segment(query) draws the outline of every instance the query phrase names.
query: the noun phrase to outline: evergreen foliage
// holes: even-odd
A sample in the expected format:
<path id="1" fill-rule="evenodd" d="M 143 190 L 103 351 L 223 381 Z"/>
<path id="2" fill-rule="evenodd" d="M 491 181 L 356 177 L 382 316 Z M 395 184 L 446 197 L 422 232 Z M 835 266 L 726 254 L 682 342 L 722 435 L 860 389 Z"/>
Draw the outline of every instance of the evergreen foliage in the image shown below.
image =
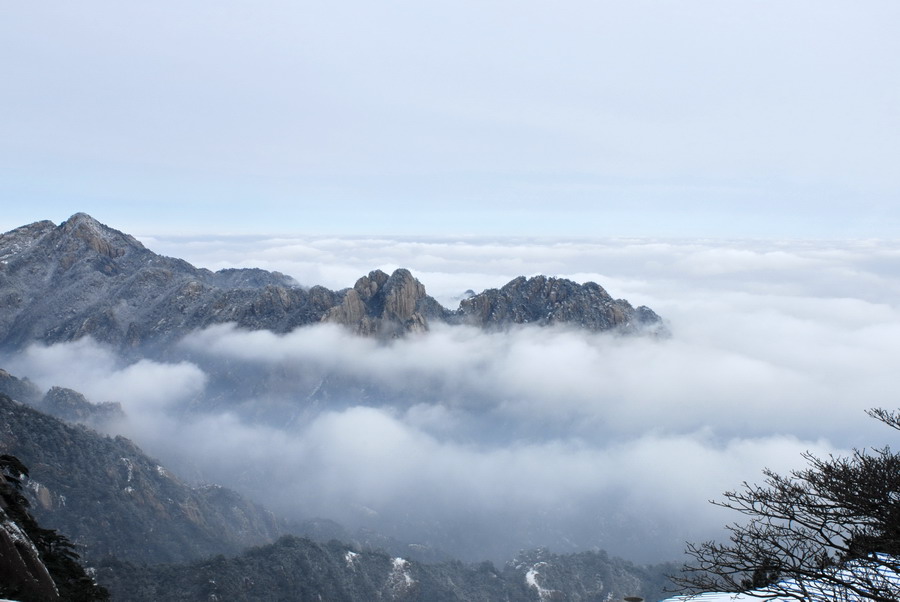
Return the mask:
<path id="1" fill-rule="evenodd" d="M 287 535 L 271 545 L 254 548 L 235 558 L 216 557 L 187 565 L 140 566 L 113 560 L 102 563 L 99 574 L 118 600 L 129 602 L 164 600 L 175 602 L 192 600 L 267 601 L 323 600 L 336 601 L 380 600 L 463 601 L 532 601 L 547 598 L 583 602 L 621 599 L 625 595 L 636 594 L 650 602 L 663 598 L 664 575 L 669 566 L 637 567 L 627 562 L 594 552 L 560 556 L 541 550 L 525 553 L 499 571 L 491 562 L 469 565 L 457 561 L 429 564 L 399 559 L 380 551 L 355 550 L 342 542 L 319 543 Z M 539 584 L 547 593 L 542 595 L 525 576 L 536 567 L 541 571 Z"/>
<path id="2" fill-rule="evenodd" d="M 284 531 L 284 526 L 270 513 L 225 488 L 212 486 L 193 488 L 177 479 L 125 438 L 103 436 L 83 426 L 68 424 L 18 403 L 0 393 L 0 451 L 15 455 L 32 467 L 29 488 L 23 493 L 32 500 L 32 512 L 41 523 L 67 533 L 80 547 L 90 563 L 109 555 L 137 562 L 184 562 L 219 553 L 237 553 L 249 546 L 273 540 Z"/>
<path id="3" fill-rule="evenodd" d="M 22 479 L 27 478 L 30 473 L 26 467 L 17 457 L 4 453 L 0 458 L 0 504 L 6 514 L 27 536 L 39 553 L 40 559 L 56 586 L 60 599 L 71 602 L 87 602 L 109 600 L 109 593 L 105 588 L 96 584 L 79 563 L 79 556 L 75 551 L 75 546 L 63 535 L 54 530 L 40 527 L 28 510 L 28 501 L 22 493 Z M 43 600 L 40 593 L 19 587 L 15 584 L 0 583 L 0 595 L 15 596 L 25 602 Z"/>

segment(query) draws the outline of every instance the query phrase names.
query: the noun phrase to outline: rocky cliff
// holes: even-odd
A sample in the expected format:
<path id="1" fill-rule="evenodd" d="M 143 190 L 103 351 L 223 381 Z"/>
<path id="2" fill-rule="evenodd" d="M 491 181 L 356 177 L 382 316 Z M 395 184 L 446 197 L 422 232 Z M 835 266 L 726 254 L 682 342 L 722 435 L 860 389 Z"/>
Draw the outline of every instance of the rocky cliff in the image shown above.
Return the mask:
<path id="1" fill-rule="evenodd" d="M 51 602 L 57 600 L 72 602 L 85 602 L 109 599 L 108 591 L 96 584 L 77 561 L 78 556 L 68 538 L 51 529 L 40 526 L 28 510 L 28 501 L 23 494 L 23 481 L 28 478 L 29 470 L 17 457 L 7 454 L 0 454 L 0 596 L 10 596 L 23 602 Z"/>
<path id="2" fill-rule="evenodd" d="M 600 286 L 592 282 L 579 284 L 570 280 L 541 276 L 530 278 L 518 277 L 499 289 L 490 289 L 461 301 L 458 313 L 462 321 L 484 327 L 497 328 L 515 324 L 568 325 L 593 331 L 616 331 L 624 333 L 632 333 L 648 330 L 657 333 L 662 333 L 662 322 L 657 314 L 645 306 L 634 308 L 626 300 L 613 298 Z"/>
<path id="3" fill-rule="evenodd" d="M 389 276 L 378 269 L 357 280 L 353 288 L 346 291 L 340 304 L 330 309 L 324 317 L 324 321 L 339 323 L 348 326 L 359 334 L 366 335 L 398 336 L 408 332 L 426 332 L 429 319 L 446 321 L 451 314 L 426 293 L 423 285 L 406 269 L 399 269 Z"/>

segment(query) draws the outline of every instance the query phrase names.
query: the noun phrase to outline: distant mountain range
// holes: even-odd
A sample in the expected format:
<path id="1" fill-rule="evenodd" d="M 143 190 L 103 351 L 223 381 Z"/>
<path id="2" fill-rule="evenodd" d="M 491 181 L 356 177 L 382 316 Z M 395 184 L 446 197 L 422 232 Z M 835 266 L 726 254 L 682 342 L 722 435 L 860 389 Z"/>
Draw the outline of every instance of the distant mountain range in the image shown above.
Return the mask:
<path id="1" fill-rule="evenodd" d="M 123 436 L 110 437 L 95 432 L 122 418 L 124 409 L 116 402 L 94 403 L 79 392 L 57 386 L 45 390 L 0 368 L 0 453 L 20 459 L 31 473 L 21 480 L 23 493 L 42 528 L 56 529 L 70 539 L 116 600 L 258 600 L 262 599 L 397 600 L 609 600 L 632 594 L 652 600 L 661 598 L 665 567 L 641 567 L 595 552 L 558 556 L 541 549 L 524 553 L 500 570 L 490 563 L 466 565 L 427 545 L 411 545 L 374 532 L 349 532 L 326 519 L 291 524 L 226 487 L 190 485 Z M 33 343 L 53 344 L 88 337 L 127 353 L 166 355 L 185 335 L 213 325 L 232 323 L 243 329 L 286 333 L 303 326 L 334 322 L 361 336 L 393 338 L 425 333 L 436 324 L 494 330 L 555 325 L 598 332 L 665 335 L 663 321 L 650 309 L 612 298 L 600 285 L 542 276 L 516 278 L 501 288 L 468 295 L 454 311 L 440 305 L 408 270 L 398 269 L 389 275 L 376 269 L 338 292 L 319 286 L 304 287 L 284 274 L 256 269 L 231 269 L 214 272 L 153 253 L 131 236 L 105 226 L 86 214 L 76 214 L 61 224 L 38 221 L 0 235 L 0 348 L 12 355 Z M 328 373 L 310 375 L 308 384 L 292 374 L 249 373 L 227 363 L 211 368 L 207 396 L 192 412 L 228 404 L 233 397 L 254 399 L 255 388 L 290 381 L 292 413 L 276 412 L 278 421 L 297 418 L 308 406 L 337 408 L 340 404 L 393 396 L 380 385 Z M 413 388 L 396 398 L 425 399 L 421 390 Z M 7 521 L 4 532 L 14 534 L 19 527 Z"/>
<path id="2" fill-rule="evenodd" d="M 16 348 L 34 341 L 49 343 L 74 340 L 86 336 L 123 348 L 164 345 L 206 326 L 229 322 L 247 329 L 265 329 L 282 334 L 301 326 L 323 322 L 339 323 L 360 334 L 390 337 L 429 330 L 429 323 L 468 324 L 484 328 L 505 328 L 519 324 L 560 324 L 597 331 L 664 333 L 665 329 L 658 315 L 646 307 L 633 308 L 627 301 L 614 299 L 596 283 L 581 284 L 552 277 L 517 278 L 499 289 L 490 289 L 463 300 L 457 310 L 448 310 L 427 294 L 423 285 L 405 268 L 389 274 L 376 270 L 360 278 L 353 287 L 335 292 L 320 286 L 305 287 L 283 274 L 256 269 L 230 269 L 213 272 L 195 267 L 182 260 L 156 255 L 131 236 L 104 225 L 88 215 L 79 212 L 58 226 L 50 221 L 37 222 L 0 234 L 0 347 Z"/>

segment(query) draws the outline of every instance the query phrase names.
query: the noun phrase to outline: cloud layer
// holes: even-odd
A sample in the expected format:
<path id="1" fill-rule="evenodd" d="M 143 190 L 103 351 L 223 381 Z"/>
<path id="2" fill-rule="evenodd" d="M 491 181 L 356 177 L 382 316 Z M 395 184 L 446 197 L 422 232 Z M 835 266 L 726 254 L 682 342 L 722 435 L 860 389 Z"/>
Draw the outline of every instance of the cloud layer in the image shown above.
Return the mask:
<path id="1" fill-rule="evenodd" d="M 894 358 L 900 356 L 900 312 L 895 304 L 900 254 L 888 243 L 597 241 L 242 240 L 199 243 L 161 241 L 196 263 L 213 267 L 257 262 L 304 280 L 325 274 L 324 284 L 344 286 L 372 267 L 407 266 L 447 304 L 466 287 L 502 286 L 511 276 L 541 272 L 597 281 L 615 296 L 651 306 L 669 321 L 671 339 L 625 338 L 561 329 L 520 329 L 498 334 L 449 326 L 386 344 L 355 337 L 331 325 L 303 328 L 286 335 L 242 331 L 226 325 L 193 334 L 180 345 L 178 360 L 125 363 L 91 341 L 31 349 L 7 362 L 8 369 L 45 385 L 62 384 L 82 391 L 96 401 L 121 400 L 130 419 L 121 429 L 164 461 L 242 490 L 291 517 L 329 517 L 353 527 L 375 527 L 401 538 L 430 543 L 470 558 L 506 558 L 521 546 L 548 545 L 560 551 L 598 547 L 642 561 L 676 557 L 685 541 L 711 537 L 730 517 L 705 502 L 744 480 L 758 480 L 762 467 L 784 470 L 800 466 L 803 450 L 825 453 L 889 442 L 892 433 L 865 416 L 865 408 L 892 405 L 896 381 Z"/>

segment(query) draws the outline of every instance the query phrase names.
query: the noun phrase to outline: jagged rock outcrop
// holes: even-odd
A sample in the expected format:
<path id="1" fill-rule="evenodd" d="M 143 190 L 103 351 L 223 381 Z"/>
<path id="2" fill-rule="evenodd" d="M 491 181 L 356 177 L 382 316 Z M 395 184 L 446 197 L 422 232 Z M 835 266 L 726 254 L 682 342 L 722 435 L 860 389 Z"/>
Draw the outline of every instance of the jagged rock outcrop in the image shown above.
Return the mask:
<path id="1" fill-rule="evenodd" d="M 430 322 L 467 323 L 490 329 L 515 324 L 565 324 L 598 331 L 637 332 L 649 326 L 662 330 L 660 318 L 646 307 L 632 308 L 628 301 L 612 299 L 599 285 L 546 277 L 518 278 L 500 289 L 491 289 L 463 300 L 456 312 L 443 308 L 405 268 L 389 275 L 378 269 L 359 279 L 352 288 L 336 292 L 317 285 L 307 289 L 283 274 L 256 269 L 232 269 L 215 272 L 196 268 L 182 260 L 156 255 L 131 236 L 105 226 L 82 212 L 57 226 L 46 220 L 0 234 L 0 347 L 19 348 L 35 341 L 50 343 L 74 340 L 86 336 L 123 348 L 166 346 L 193 330 L 230 321 L 245 329 L 265 329 L 279 333 L 323 321 L 343 324 L 360 335 L 393 337 L 427 330 Z"/>
<path id="2" fill-rule="evenodd" d="M 92 562 L 109 555 L 135 562 L 182 562 L 215 554 L 236 553 L 245 547 L 270 541 L 287 531 L 285 525 L 264 509 L 245 500 L 235 492 L 219 486 L 189 487 L 124 437 L 109 438 L 79 425 L 69 425 L 0 394 L 0 453 L 15 455 L 30 467 L 30 477 L 22 482 L 34 515 L 42 524 L 66 533 L 79 548 L 81 555 Z"/>
<path id="3" fill-rule="evenodd" d="M 626 300 L 613 298 L 598 284 L 591 282 L 579 284 L 570 280 L 543 276 L 537 276 L 530 278 L 518 277 L 499 289 L 489 289 L 461 301 L 458 313 L 463 322 L 489 328 L 499 328 L 517 324 L 531 324 L 546 325 L 565 324 L 593 331 L 613 331 L 629 333 L 650 329 L 661 334 L 663 328 L 661 319 L 649 308 L 642 306 L 635 309 Z"/>
<path id="4" fill-rule="evenodd" d="M 398 269 L 389 276 L 381 270 L 375 270 L 359 279 L 352 288 L 346 291 L 341 303 L 327 312 L 322 320 L 348 326 L 359 334 L 397 336 L 406 333 L 425 332 L 428 328 L 428 318 L 446 320 L 450 313 L 425 293 L 425 288 L 407 269 Z"/>
<path id="5" fill-rule="evenodd" d="M 43 396 L 43 393 L 40 388 L 27 378 L 19 378 L 12 375 L 4 369 L 0 369 L 0 393 L 6 394 L 13 399 L 22 403 L 35 407 L 39 404 Z"/>
<path id="6" fill-rule="evenodd" d="M 48 601 L 60 600 L 59 594 L 46 566 L 43 564 L 36 546 L 22 529 L 7 513 L 6 504 L 0 501 L 0 596 L 14 596 L 24 599 Z"/>
<path id="7" fill-rule="evenodd" d="M 125 415 L 120 404 L 116 402 L 109 402 L 93 403 L 89 401 L 80 393 L 71 389 L 54 386 L 46 393 L 38 407 L 41 411 L 70 422 L 81 423 L 92 425 L 104 425 L 116 420 L 123 419 Z"/>
<path id="8" fill-rule="evenodd" d="M 403 269 L 375 285 L 375 290 L 361 286 L 336 293 L 318 285 L 305 290 L 284 274 L 256 269 L 229 269 L 216 272 L 196 268 L 182 260 L 159 256 L 128 235 L 101 224 L 86 214 L 76 214 L 58 227 L 48 221 L 33 223 L 0 236 L 0 345 L 16 348 L 33 341 L 49 343 L 72 340 L 87 336 L 122 347 L 170 343 L 192 330 L 230 321 L 246 329 L 267 329 L 279 333 L 322 321 L 330 311 L 341 306 L 329 319 L 346 325 L 363 334 L 389 334 L 424 330 L 427 317 L 441 306 L 424 295 L 424 288 Z M 361 304 L 351 296 L 361 294 Z"/>
<path id="9" fill-rule="evenodd" d="M 88 400 L 79 392 L 66 388 L 54 386 L 45 393 L 27 378 L 19 379 L 5 370 L 0 369 L 0 393 L 5 394 L 14 400 L 66 421 L 85 424 L 96 427 L 104 427 L 125 416 L 120 403 L 108 402 L 94 403 Z"/>

